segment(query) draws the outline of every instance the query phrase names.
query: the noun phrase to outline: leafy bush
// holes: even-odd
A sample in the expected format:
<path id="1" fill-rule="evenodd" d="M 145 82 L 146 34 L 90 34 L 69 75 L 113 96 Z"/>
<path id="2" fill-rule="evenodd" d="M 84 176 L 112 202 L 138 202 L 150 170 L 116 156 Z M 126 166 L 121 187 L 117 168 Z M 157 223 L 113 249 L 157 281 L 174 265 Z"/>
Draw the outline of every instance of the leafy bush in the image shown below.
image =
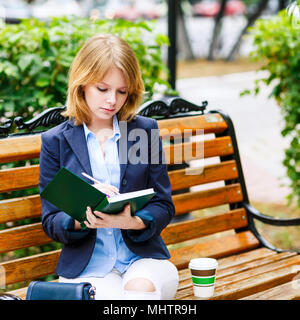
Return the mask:
<path id="1" fill-rule="evenodd" d="M 299 79 L 300 71 L 300 28 L 296 28 L 292 20 L 294 18 L 289 16 L 286 11 L 281 11 L 279 14 L 267 20 L 258 20 L 255 25 L 250 31 L 254 37 L 254 44 L 255 48 L 251 55 L 254 60 L 265 62 L 261 70 L 268 70 L 268 77 L 256 81 L 254 93 L 258 95 L 260 88 L 260 84 L 272 85 L 273 89 L 269 97 L 274 97 L 280 107 L 284 120 L 285 127 L 281 132 L 282 136 L 290 138 L 290 145 L 285 151 L 285 158 L 283 163 L 287 170 L 287 175 L 291 182 L 292 193 L 289 197 L 290 202 L 296 198 L 300 208 L 300 83 Z"/>
<path id="2" fill-rule="evenodd" d="M 122 20 L 100 20 L 92 21 L 86 18 L 73 17 L 65 18 L 52 18 L 50 22 L 43 22 L 36 19 L 27 19 L 16 25 L 6 25 L 0 32 L 0 116 L 12 116 L 20 115 L 28 119 L 37 111 L 40 112 L 49 107 L 61 106 L 65 103 L 68 71 L 75 55 L 86 39 L 97 33 L 111 33 L 119 35 L 128 41 L 137 56 L 140 63 L 147 96 L 145 100 L 153 96 L 156 84 L 162 84 L 164 88 L 169 88 L 167 80 L 168 71 L 162 60 L 161 47 L 168 44 L 168 38 L 161 34 L 154 35 L 152 31 L 155 22 L 133 22 Z"/>

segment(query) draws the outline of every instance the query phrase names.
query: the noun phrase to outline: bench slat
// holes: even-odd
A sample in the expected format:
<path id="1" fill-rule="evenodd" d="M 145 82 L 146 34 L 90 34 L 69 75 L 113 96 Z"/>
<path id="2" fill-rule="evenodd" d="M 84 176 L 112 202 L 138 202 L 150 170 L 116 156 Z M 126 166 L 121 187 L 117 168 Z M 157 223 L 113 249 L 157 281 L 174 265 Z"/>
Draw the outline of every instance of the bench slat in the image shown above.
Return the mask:
<path id="1" fill-rule="evenodd" d="M 210 190 L 187 193 L 173 196 L 173 200 L 176 208 L 176 215 L 203 208 L 216 206 L 224 204 L 237 202 L 242 200 L 241 189 L 239 184 L 235 184 Z M 14 221 L 27 218 L 39 217 L 41 214 L 41 203 L 39 194 L 30 196 L 0 201 L 0 223 L 4 223 L 10 221 Z M 193 201 L 188 201 L 190 196 Z"/>
<path id="2" fill-rule="evenodd" d="M 10 261 L 2 263 L 0 265 L 5 268 L 6 276 L 5 280 L 7 285 L 23 281 L 36 279 L 50 274 L 55 274 L 56 266 L 61 250 L 56 250 L 54 251 L 48 252 L 15 260 Z"/>
<path id="3" fill-rule="evenodd" d="M 6 222 L 19 220 L 29 218 L 39 217 L 41 214 L 41 204 L 40 197 L 38 194 L 30 196 L 11 199 L 5 200 L 0 201 L 0 223 L 4 223 Z"/>
<path id="4" fill-rule="evenodd" d="M 224 285 L 220 287 L 216 286 L 216 292 L 213 299 L 239 299 L 244 297 L 270 288 L 279 285 L 292 280 L 299 272 L 299 268 L 295 266 L 300 264 L 300 257 L 298 254 L 297 256 L 285 259 L 282 261 L 276 262 L 270 265 L 259 267 L 254 270 L 250 270 L 248 274 L 244 274 L 244 279 Z"/>
<path id="5" fill-rule="evenodd" d="M 276 286 L 267 290 L 262 291 L 252 295 L 241 298 L 241 300 L 300 300 L 300 291 L 299 284 L 297 284 L 294 279 L 293 281 L 288 282 L 281 285 Z"/>
<path id="6" fill-rule="evenodd" d="M 228 136 L 220 137 L 215 139 L 207 140 L 200 142 L 187 142 L 183 144 L 179 143 L 177 144 L 164 146 L 165 158 L 167 164 L 180 164 L 184 162 L 188 162 L 192 160 L 213 157 L 220 156 L 224 156 L 233 154 L 233 150 L 231 138 Z M 198 144 L 203 144 L 203 150 L 201 150 L 201 145 Z M 197 153 L 197 148 L 199 149 Z"/>
<path id="7" fill-rule="evenodd" d="M 208 208 L 225 204 L 240 202 L 243 198 L 240 184 L 234 184 L 221 187 L 203 191 L 189 192 L 173 196 L 172 198 L 175 206 L 176 215 L 178 215 L 197 210 L 205 208 Z"/>
<path id="8" fill-rule="evenodd" d="M 216 215 L 216 216 L 200 218 L 168 225 L 162 232 L 162 236 L 164 240 L 167 245 L 177 243 L 184 241 L 193 239 L 215 233 L 227 230 L 243 227 L 247 225 L 246 213 L 244 209 L 237 209 L 225 213 Z"/>
<path id="9" fill-rule="evenodd" d="M 21 167 L 6 169 L 0 171 L 0 192 L 8 192 L 16 190 L 20 190 L 34 187 L 38 186 L 39 174 L 39 165 L 34 165 L 26 167 Z"/>
<path id="10" fill-rule="evenodd" d="M 262 247 L 263 248 L 253 249 L 253 250 L 218 259 L 218 266 L 217 277 L 221 277 L 222 271 L 226 270 L 224 276 L 226 276 L 226 272 L 232 268 L 243 268 L 243 264 L 259 262 L 258 263 L 266 258 L 277 255 L 275 251 Z M 193 285 L 192 284 L 191 279 L 191 274 L 189 269 L 183 269 L 179 271 L 180 280 L 179 291 Z"/>
<path id="11" fill-rule="evenodd" d="M 245 271 L 261 266 L 265 265 L 270 264 L 276 261 L 282 260 L 288 257 L 294 256 L 297 254 L 295 253 L 286 252 L 278 254 L 275 251 L 273 255 L 268 255 L 259 259 L 249 259 L 248 255 L 246 260 L 239 264 L 234 266 L 226 265 L 223 260 L 226 260 L 226 258 L 217 260 L 219 264 L 216 276 L 218 286 L 224 285 L 224 280 L 230 283 L 235 281 L 231 277 L 227 278 L 225 277 L 231 276 L 240 277 L 239 280 L 245 275 L 246 275 Z M 186 277 L 180 281 L 180 290 L 185 290 L 185 294 L 188 293 L 189 295 L 188 288 L 192 286 L 192 282 L 189 269 L 183 269 L 188 271 L 188 277 Z M 184 291 L 180 292 L 182 293 L 178 293 L 178 295 L 184 295 Z M 242 255 L 240 260 L 243 260 Z M 241 255 L 236 255 L 239 257 Z"/>
<path id="12" fill-rule="evenodd" d="M 171 257 L 170 261 L 172 261 L 177 267 L 180 270 L 188 267 L 188 264 L 191 259 L 199 257 L 209 257 L 218 258 L 227 256 L 241 252 L 256 248 L 259 246 L 259 242 L 250 231 L 245 231 L 233 235 L 223 236 L 222 237 L 191 245 L 186 246 L 179 248 L 170 250 Z"/>
<path id="13" fill-rule="evenodd" d="M 291 258 L 296 256 L 296 253 L 283 252 L 278 254 L 261 260 L 254 263 L 252 262 L 244 264 L 238 268 L 233 267 L 225 270 L 221 273 L 222 279 L 219 279 L 218 284 L 220 286 L 225 286 L 232 283 L 241 281 L 241 280 L 245 279 L 273 270 L 275 270 L 284 266 L 289 265 Z"/>
<path id="14" fill-rule="evenodd" d="M 187 129 L 189 130 L 192 129 L 194 133 L 198 129 L 203 129 L 205 133 L 220 133 L 227 129 L 227 125 L 220 114 L 208 114 L 206 115 L 201 115 L 192 117 L 188 117 L 171 119 L 162 120 L 158 121 L 158 125 L 162 139 L 168 138 L 170 135 L 170 133 L 173 134 L 177 131 L 182 132 Z"/>
<path id="15" fill-rule="evenodd" d="M 277 254 L 278 253 L 274 251 L 264 247 L 259 247 L 261 248 L 256 249 L 243 253 L 236 254 L 229 257 L 223 258 L 218 260 L 219 264 L 220 262 L 223 268 L 236 267 L 242 264 L 247 263 L 251 261 L 255 261 L 269 257 Z"/>
<path id="16" fill-rule="evenodd" d="M 239 266 L 229 266 L 226 268 L 226 272 L 222 272 L 219 274 L 221 274 L 223 278 L 228 276 L 232 276 L 238 273 L 244 272 L 252 269 L 279 261 L 289 257 L 295 256 L 298 253 L 292 252 L 287 252 L 277 253 L 274 251 L 275 254 L 264 257 L 258 260 L 252 261 L 238 265 Z M 230 277 L 231 281 L 233 281 L 232 277 Z"/>
<path id="17" fill-rule="evenodd" d="M 285 253 L 281 254 L 276 254 L 272 257 L 268 257 L 263 265 L 263 260 L 257 260 L 262 263 L 257 267 L 254 266 L 252 269 L 245 271 L 247 264 L 254 264 L 256 261 L 250 261 L 245 264 L 241 264 L 241 270 L 237 269 L 235 274 L 228 276 L 230 272 L 226 267 L 222 266 L 222 262 L 220 262 L 220 269 L 217 273 L 216 278 L 216 284 L 214 296 L 211 298 L 212 300 L 227 299 L 238 299 L 243 296 L 247 296 L 249 292 L 258 290 L 257 292 L 263 290 L 264 286 L 273 286 L 278 282 L 282 283 L 291 277 L 291 273 L 286 279 L 282 273 L 281 275 L 281 268 L 288 268 L 293 265 L 292 269 L 299 263 L 300 256 L 298 256 L 292 253 Z M 190 279 L 181 283 L 181 290 L 179 290 L 176 296 L 177 299 L 196 299 L 193 294 L 191 280 Z M 274 279 L 271 279 L 270 274 L 272 274 Z M 294 270 L 290 270 L 293 274 Z M 274 259 L 272 263 L 272 258 Z"/>
<path id="18" fill-rule="evenodd" d="M 34 158 L 38 158 L 40 153 L 41 139 L 41 134 L 36 134 L 38 135 L 3 139 L 0 139 L 0 163 L 5 163 L 14 161 L 30 159 Z M 223 137 L 204 141 L 205 157 L 209 157 L 227 155 L 233 153 L 232 145 L 230 137 Z M 183 151 L 181 144 L 177 144 L 170 146 L 165 146 L 164 149 L 166 154 L 170 154 L 171 150 L 171 161 L 173 153 L 172 151 L 175 147 L 175 152 L 178 157 L 184 159 L 182 155 Z M 186 143 L 187 145 L 186 147 L 192 148 L 195 153 L 196 144 L 195 142 Z M 166 161 L 168 163 L 174 163 L 174 159 L 173 162 Z"/>
<path id="19" fill-rule="evenodd" d="M 16 161 L 21 160 L 25 160 L 29 159 L 38 158 L 40 153 L 41 139 L 41 134 L 30 136 L 16 137 L 12 138 L 0 139 L 0 163 L 4 163 Z"/>
<path id="20" fill-rule="evenodd" d="M 172 192 L 173 191 L 184 189 L 193 186 L 217 181 L 234 179 L 238 177 L 238 174 L 235 160 L 229 160 L 231 161 L 226 161 L 216 164 L 210 165 L 200 168 L 195 167 L 177 170 L 171 171 L 169 172 L 169 176 L 172 188 Z"/>
<path id="21" fill-rule="evenodd" d="M 41 245 L 53 242 L 53 240 L 48 237 L 43 230 L 41 223 L 35 223 L 28 225 L 20 226 L 7 229 L 0 231 L 0 253 L 16 250 L 33 246 Z"/>
<path id="22" fill-rule="evenodd" d="M 187 188 L 196 185 L 223 180 L 228 180 L 237 178 L 238 174 L 235 160 L 223 161 L 225 162 L 210 165 L 200 168 L 195 168 L 195 167 L 171 171 L 169 172 L 169 176 L 173 191 Z M 5 169 L 0 171 L 0 192 L 7 192 L 29 188 L 38 186 L 39 178 L 39 165 L 31 165 L 33 166 Z"/>

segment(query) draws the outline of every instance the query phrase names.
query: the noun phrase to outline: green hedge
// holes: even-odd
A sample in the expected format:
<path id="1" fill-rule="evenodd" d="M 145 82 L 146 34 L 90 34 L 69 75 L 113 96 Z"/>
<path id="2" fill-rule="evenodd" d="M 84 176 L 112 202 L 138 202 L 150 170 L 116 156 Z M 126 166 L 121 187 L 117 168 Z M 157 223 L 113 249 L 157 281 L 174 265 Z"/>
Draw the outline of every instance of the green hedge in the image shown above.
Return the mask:
<path id="1" fill-rule="evenodd" d="M 65 102 L 66 98 L 67 76 L 69 68 L 74 57 L 87 38 L 98 33 L 111 33 L 119 35 L 128 41 L 137 56 L 140 63 L 146 91 L 145 100 L 152 99 L 156 86 L 168 90 L 169 86 L 167 81 L 168 71 L 162 59 L 161 47 L 169 44 L 167 37 L 161 34 L 155 35 L 152 31 L 155 26 L 155 21 L 147 21 L 132 22 L 119 19 L 115 20 L 100 20 L 92 21 L 86 18 L 73 17 L 65 18 L 53 18 L 48 22 L 39 21 L 35 19 L 27 19 L 16 25 L 6 25 L 0 31 L 0 116 L 13 117 L 17 115 L 23 116 L 27 119 L 32 117 L 36 111 L 40 112 L 49 107 L 62 106 Z"/>

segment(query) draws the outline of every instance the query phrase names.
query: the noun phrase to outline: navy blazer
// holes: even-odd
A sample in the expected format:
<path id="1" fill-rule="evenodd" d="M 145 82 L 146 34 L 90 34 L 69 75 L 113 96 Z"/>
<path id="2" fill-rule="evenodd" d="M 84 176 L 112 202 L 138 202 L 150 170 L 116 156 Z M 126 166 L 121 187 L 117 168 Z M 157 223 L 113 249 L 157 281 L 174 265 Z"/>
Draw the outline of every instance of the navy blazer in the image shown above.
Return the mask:
<path id="1" fill-rule="evenodd" d="M 135 191 L 148 188 L 154 188 L 156 194 L 144 208 L 136 213 L 146 225 L 146 229 L 140 230 L 121 230 L 124 241 L 130 250 L 141 257 L 161 259 L 169 259 L 170 255 L 160 235 L 161 231 L 166 227 L 174 215 L 175 211 L 171 196 L 171 190 L 169 178 L 163 152 L 162 143 L 158 133 L 157 122 L 153 119 L 140 116 L 136 116 L 131 122 L 120 123 L 121 137 L 118 142 L 119 157 L 121 162 L 120 167 L 120 193 Z M 42 134 L 42 141 L 40 157 L 39 186 L 41 192 L 51 180 L 62 166 L 80 176 L 82 171 L 92 175 L 83 125 L 76 126 L 73 122 L 68 120 Z M 73 278 L 79 276 L 88 263 L 93 251 L 96 239 L 96 229 L 74 230 L 74 220 L 68 215 L 61 211 L 44 199 L 41 199 L 42 205 L 42 223 L 45 233 L 54 240 L 64 244 L 58 261 L 56 270 L 57 274 L 66 278 Z M 143 133 L 147 138 L 149 144 L 139 143 L 139 138 Z M 131 155 L 140 156 L 140 164 L 131 160 Z M 146 160 L 145 154 L 149 156 Z"/>

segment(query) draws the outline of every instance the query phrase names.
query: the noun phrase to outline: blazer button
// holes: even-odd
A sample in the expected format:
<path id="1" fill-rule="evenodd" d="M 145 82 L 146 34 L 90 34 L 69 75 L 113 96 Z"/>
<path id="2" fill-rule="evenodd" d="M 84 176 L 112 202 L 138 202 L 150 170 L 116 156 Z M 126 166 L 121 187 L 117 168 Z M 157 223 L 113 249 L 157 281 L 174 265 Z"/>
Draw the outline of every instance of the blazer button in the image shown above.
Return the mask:
<path id="1" fill-rule="evenodd" d="M 122 181 L 122 185 L 125 186 L 127 183 L 127 179 L 124 178 Z"/>

